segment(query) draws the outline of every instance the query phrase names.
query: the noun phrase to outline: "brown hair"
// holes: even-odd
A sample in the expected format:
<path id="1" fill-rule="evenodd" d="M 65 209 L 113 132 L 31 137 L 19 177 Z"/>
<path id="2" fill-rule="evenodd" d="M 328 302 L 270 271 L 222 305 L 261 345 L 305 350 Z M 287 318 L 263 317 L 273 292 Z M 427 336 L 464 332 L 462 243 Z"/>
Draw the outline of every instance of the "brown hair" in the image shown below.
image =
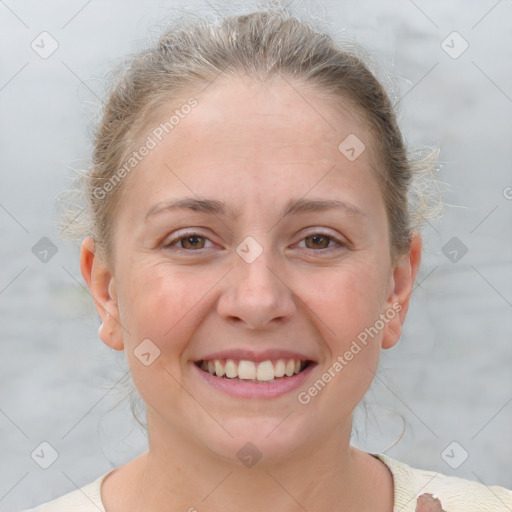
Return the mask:
<path id="1" fill-rule="evenodd" d="M 300 83 L 314 86 L 329 97 L 350 103 L 366 121 L 372 134 L 373 149 L 381 164 L 375 170 L 379 177 L 390 226 L 390 242 L 393 255 L 402 255 L 408 248 L 411 234 L 426 211 L 422 194 L 414 194 L 414 172 L 430 170 L 435 159 L 433 153 L 421 162 L 412 162 L 408 157 L 392 104 L 383 87 L 363 61 L 364 51 L 353 44 L 341 49 L 330 36 L 316 31 L 311 24 L 297 19 L 280 8 L 243 15 L 225 17 L 219 22 L 197 19 L 180 24 L 164 33 L 157 45 L 136 55 L 123 65 L 112 88 L 94 139 L 92 168 L 81 177 L 85 200 L 82 214 L 64 227 L 79 237 L 92 236 L 97 246 L 110 254 L 110 231 L 116 206 L 122 194 L 121 178 L 127 174 L 126 162 L 142 129 L 158 108 L 199 87 L 204 87 L 222 73 L 267 79 L 280 74 Z"/>

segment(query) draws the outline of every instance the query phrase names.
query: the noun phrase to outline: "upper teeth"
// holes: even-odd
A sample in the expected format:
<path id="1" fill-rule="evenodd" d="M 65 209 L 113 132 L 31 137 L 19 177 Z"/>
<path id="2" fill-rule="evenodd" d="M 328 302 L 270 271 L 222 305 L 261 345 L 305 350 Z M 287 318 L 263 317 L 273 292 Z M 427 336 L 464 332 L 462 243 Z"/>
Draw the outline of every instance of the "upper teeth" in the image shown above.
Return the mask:
<path id="1" fill-rule="evenodd" d="M 220 377 L 237 378 L 247 380 L 269 381 L 277 377 L 291 376 L 299 373 L 305 364 L 305 361 L 289 359 L 290 360 L 279 359 L 275 362 L 268 360 L 258 363 L 248 360 L 244 360 L 236 361 L 232 359 L 223 360 L 215 359 L 216 360 L 201 361 L 200 367 L 211 374 Z"/>

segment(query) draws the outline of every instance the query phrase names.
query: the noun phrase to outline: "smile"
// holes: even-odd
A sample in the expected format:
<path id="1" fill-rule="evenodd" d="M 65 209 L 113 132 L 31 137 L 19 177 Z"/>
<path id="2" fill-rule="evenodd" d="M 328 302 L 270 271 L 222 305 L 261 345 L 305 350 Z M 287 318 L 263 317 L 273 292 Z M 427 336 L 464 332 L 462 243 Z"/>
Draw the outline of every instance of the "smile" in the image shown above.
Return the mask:
<path id="1" fill-rule="evenodd" d="M 255 383 L 272 382 L 277 380 L 290 378 L 302 372 L 310 365 L 311 361 L 307 360 L 291 359 L 286 359 L 268 360 L 257 362 L 249 360 L 218 359 L 196 361 L 196 364 L 200 369 L 216 377 L 236 381 L 242 381 Z"/>

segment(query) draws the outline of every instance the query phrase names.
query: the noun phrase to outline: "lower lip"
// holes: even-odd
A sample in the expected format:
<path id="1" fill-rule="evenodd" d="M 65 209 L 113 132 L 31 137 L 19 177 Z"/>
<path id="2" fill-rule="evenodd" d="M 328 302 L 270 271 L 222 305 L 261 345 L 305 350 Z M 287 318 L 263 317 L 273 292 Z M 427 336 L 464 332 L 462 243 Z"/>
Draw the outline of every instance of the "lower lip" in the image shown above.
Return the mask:
<path id="1" fill-rule="evenodd" d="M 270 382 L 264 382 L 256 383 L 231 380 L 227 378 L 214 376 L 208 372 L 203 371 L 195 364 L 192 365 L 202 378 L 210 385 L 232 396 L 247 398 L 272 398 L 280 396 L 290 392 L 299 387 L 306 380 L 316 364 L 310 363 L 302 372 L 293 376 L 281 378 Z"/>

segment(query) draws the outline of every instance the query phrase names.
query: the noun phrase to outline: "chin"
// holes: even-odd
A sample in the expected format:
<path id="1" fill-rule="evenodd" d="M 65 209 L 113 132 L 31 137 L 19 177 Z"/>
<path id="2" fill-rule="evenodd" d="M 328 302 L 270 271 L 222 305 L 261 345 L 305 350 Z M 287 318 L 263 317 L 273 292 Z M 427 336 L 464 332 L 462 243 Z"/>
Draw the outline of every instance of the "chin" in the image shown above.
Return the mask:
<path id="1" fill-rule="evenodd" d="M 298 424 L 293 412 L 286 418 L 287 413 L 279 417 L 253 417 L 239 417 L 222 420 L 222 424 L 233 437 L 229 436 L 226 432 L 220 437 L 204 439 L 206 445 L 210 451 L 223 459 L 250 467 L 256 464 L 261 467 L 274 465 L 295 454 L 299 449 L 304 448 L 312 433 L 305 424 Z"/>

